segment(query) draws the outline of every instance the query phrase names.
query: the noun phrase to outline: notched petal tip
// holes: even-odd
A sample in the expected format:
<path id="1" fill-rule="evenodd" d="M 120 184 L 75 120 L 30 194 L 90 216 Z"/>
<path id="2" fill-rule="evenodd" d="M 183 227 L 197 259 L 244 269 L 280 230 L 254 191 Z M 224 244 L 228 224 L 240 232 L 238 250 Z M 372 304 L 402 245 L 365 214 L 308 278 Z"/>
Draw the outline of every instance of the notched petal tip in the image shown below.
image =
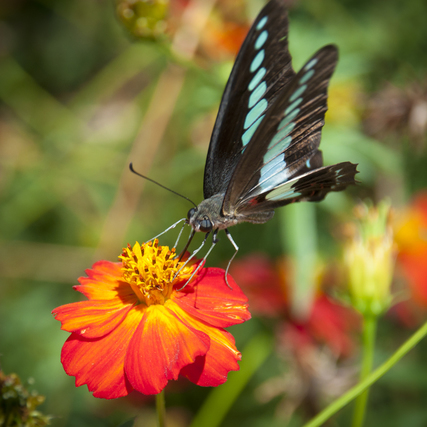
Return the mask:
<path id="1" fill-rule="evenodd" d="M 181 292 L 177 292 L 172 298 L 184 311 L 214 326 L 224 328 L 243 322 L 250 319 L 251 315 L 248 309 L 248 301 L 245 295 L 234 281 L 229 274 L 229 282 L 233 289 L 230 289 L 225 282 L 224 270 L 217 268 L 206 268 L 200 276 L 189 284 L 188 289 L 186 288 Z"/>

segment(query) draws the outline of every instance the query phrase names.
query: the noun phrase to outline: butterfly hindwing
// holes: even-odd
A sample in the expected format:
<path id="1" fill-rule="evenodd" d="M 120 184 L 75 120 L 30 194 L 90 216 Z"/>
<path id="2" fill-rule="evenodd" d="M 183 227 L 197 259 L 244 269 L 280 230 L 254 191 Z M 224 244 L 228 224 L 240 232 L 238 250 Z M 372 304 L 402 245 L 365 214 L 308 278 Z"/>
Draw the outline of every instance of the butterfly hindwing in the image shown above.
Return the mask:
<path id="1" fill-rule="evenodd" d="M 338 58 L 336 46 L 329 45 L 319 50 L 292 80 L 276 97 L 264 120 L 257 129 L 237 165 L 228 187 L 223 204 L 223 214 L 228 215 L 268 211 L 276 207 L 300 200 L 319 200 L 325 196 L 327 192 L 340 190 L 350 183 L 354 183 L 355 165 L 348 163 L 322 168 L 322 156 L 318 149 L 327 105 L 327 88 Z"/>
<path id="2" fill-rule="evenodd" d="M 340 191 L 345 189 L 348 185 L 355 184 L 354 176 L 358 173 L 356 169 L 357 165 L 347 162 L 343 162 L 334 165 L 318 168 L 297 176 L 283 183 L 267 193 L 263 193 L 255 197 L 239 209 L 239 213 L 249 216 L 254 213 L 268 211 L 287 204 L 303 201 L 321 201 L 330 191 Z"/>
<path id="3" fill-rule="evenodd" d="M 204 180 L 204 197 L 208 198 L 219 193 L 225 193 L 234 170 L 241 157 L 242 153 L 251 141 L 254 133 L 264 120 L 276 97 L 295 75 L 291 65 L 291 57 L 288 50 L 288 25 L 287 12 L 283 2 L 279 0 L 271 0 L 260 13 L 251 28 L 238 54 L 223 95 L 210 143 L 206 162 Z"/>

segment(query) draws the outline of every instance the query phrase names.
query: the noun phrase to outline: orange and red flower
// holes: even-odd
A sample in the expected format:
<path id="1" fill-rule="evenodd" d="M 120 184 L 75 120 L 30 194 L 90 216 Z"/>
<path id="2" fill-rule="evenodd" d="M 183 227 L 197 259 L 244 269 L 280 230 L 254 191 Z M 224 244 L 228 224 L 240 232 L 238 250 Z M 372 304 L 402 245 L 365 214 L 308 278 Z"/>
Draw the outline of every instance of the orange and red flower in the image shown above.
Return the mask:
<path id="1" fill-rule="evenodd" d="M 89 300 L 57 307 L 53 312 L 62 325 L 62 329 L 72 333 L 62 348 L 61 360 L 67 374 L 76 377 L 76 387 L 86 384 L 95 397 L 114 398 L 124 396 L 135 390 L 145 394 L 155 394 L 160 392 L 170 380 L 176 380 L 181 373 L 195 384 L 203 386 L 216 386 L 225 382 L 229 371 L 239 369 L 237 361 L 241 359 L 241 353 L 236 349 L 233 336 L 223 328 L 246 321 L 251 317 L 247 309 L 247 299 L 231 277 L 228 278 L 232 291 L 225 283 L 223 270 L 215 268 L 201 268 L 195 278 L 182 289 L 196 267 L 179 261 L 174 250 L 164 246 L 159 246 L 157 241 L 126 248 L 121 257 L 122 263 L 99 261 L 86 271 L 88 277 L 79 278 L 80 285 L 74 288 L 85 295 Z"/>

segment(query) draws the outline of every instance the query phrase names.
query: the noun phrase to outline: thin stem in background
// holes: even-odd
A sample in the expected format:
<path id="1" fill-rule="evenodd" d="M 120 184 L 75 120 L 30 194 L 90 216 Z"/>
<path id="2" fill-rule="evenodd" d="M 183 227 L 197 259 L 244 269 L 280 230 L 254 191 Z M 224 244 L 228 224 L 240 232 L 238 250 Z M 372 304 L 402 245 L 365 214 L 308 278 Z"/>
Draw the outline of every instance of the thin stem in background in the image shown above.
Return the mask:
<path id="1" fill-rule="evenodd" d="M 281 231 L 282 245 L 292 260 L 292 277 L 291 306 L 292 314 L 295 319 L 307 319 L 311 312 L 313 303 L 316 284 L 315 277 L 316 273 L 317 251 L 317 234 L 316 207 L 311 203 L 300 204 L 296 203 L 288 206 L 284 209 L 277 212 L 281 222 Z"/>
<path id="2" fill-rule="evenodd" d="M 374 354 L 377 323 L 377 316 L 368 315 L 363 317 L 363 356 L 360 377 L 360 382 L 367 378 L 372 370 Z M 352 427 L 359 427 L 363 426 L 364 422 L 369 392 L 369 388 L 357 397 L 354 410 Z"/>
<path id="3" fill-rule="evenodd" d="M 242 360 L 240 363 L 240 370 L 238 373 L 230 372 L 227 382 L 213 389 L 208 396 L 189 427 L 216 427 L 220 426 L 225 417 L 248 382 L 262 365 L 273 350 L 272 340 L 266 335 L 260 332 L 252 338 L 242 351 Z"/>
<path id="4" fill-rule="evenodd" d="M 156 396 L 156 409 L 158 420 L 158 427 L 165 427 L 165 401 L 164 390 L 163 390 L 158 394 Z"/>
<path id="5" fill-rule="evenodd" d="M 404 356 L 427 335 L 427 322 L 426 322 L 385 362 L 373 372 L 364 380 L 352 388 L 346 393 L 328 406 L 315 417 L 302 427 L 316 427 L 320 426 L 350 402 L 366 390 L 380 378 L 389 370 Z"/>

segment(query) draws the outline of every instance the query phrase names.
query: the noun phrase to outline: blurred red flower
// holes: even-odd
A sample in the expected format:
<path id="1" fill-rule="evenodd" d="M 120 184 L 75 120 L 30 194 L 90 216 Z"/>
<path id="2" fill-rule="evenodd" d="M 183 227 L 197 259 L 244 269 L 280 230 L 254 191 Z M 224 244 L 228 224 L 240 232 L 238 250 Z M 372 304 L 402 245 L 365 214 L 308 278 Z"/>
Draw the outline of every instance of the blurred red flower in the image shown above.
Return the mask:
<path id="1" fill-rule="evenodd" d="M 412 255 L 419 255 L 427 252 L 427 191 L 424 191 L 417 194 L 410 205 L 399 213 L 397 215 L 394 228 L 395 240 L 399 249 L 399 258 L 406 258 Z"/>
<path id="2" fill-rule="evenodd" d="M 415 326 L 426 316 L 427 302 L 427 192 L 424 191 L 415 196 L 412 202 L 408 207 L 398 214 L 395 223 L 395 239 L 398 249 L 397 267 L 402 277 L 408 285 L 410 293 L 410 298 L 405 301 L 398 304 L 395 309 L 402 321 L 409 326 Z"/>
<path id="3" fill-rule="evenodd" d="M 250 26 L 246 24 L 240 24 L 236 22 L 228 21 L 217 19 L 218 20 L 211 19 L 208 23 L 203 34 L 202 43 L 202 47 L 205 53 L 211 58 L 218 60 L 230 59 L 236 56 L 250 28 Z"/>
<path id="4" fill-rule="evenodd" d="M 95 397 L 111 399 L 127 395 L 134 390 L 147 394 L 158 394 L 170 380 L 176 380 L 180 374 L 199 386 L 217 386 L 225 382 L 229 371 L 239 369 L 237 361 L 241 359 L 241 353 L 236 349 L 233 336 L 222 328 L 247 321 L 250 317 L 247 307 L 247 299 L 231 277 L 228 279 L 233 290 L 226 285 L 223 270 L 215 268 L 202 268 L 194 279 L 182 289 L 194 270 L 195 265 L 183 265 L 175 255 L 174 249 L 159 245 L 157 241 L 126 248 L 121 257 L 122 263 L 103 261 L 96 262 L 74 289 L 84 294 L 89 300 L 57 307 L 53 313 L 62 324 L 61 328 L 72 333 L 62 348 L 61 360 L 67 374 L 76 377 L 76 387 L 86 384 Z"/>
<path id="5" fill-rule="evenodd" d="M 292 313 L 289 298 L 290 291 L 289 280 L 285 272 L 291 269 L 286 267 L 288 261 L 281 259 L 280 265 L 275 265 L 263 255 L 258 254 L 249 256 L 235 263 L 232 268 L 232 274 L 246 292 L 251 303 L 252 312 L 266 317 L 279 317 L 282 321 L 280 328 L 280 341 L 293 347 L 295 351 L 321 343 L 326 344 L 336 356 L 349 356 L 355 348 L 351 333 L 359 328 L 359 316 L 352 308 L 341 305 L 320 291 L 316 295 L 310 312 L 305 319 L 297 319 Z"/>

